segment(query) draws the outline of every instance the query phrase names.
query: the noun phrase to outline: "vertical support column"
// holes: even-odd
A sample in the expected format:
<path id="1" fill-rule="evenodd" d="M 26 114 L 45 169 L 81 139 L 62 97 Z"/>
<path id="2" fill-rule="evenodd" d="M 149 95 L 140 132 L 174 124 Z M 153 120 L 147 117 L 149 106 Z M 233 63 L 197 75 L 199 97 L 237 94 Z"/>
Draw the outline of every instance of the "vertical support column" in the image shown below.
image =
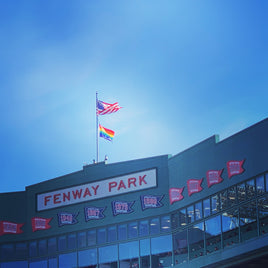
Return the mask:
<path id="1" fill-rule="evenodd" d="M 100 162 L 99 161 L 99 128 L 98 115 L 97 111 L 98 103 L 98 94 L 96 91 L 96 163 Z"/>

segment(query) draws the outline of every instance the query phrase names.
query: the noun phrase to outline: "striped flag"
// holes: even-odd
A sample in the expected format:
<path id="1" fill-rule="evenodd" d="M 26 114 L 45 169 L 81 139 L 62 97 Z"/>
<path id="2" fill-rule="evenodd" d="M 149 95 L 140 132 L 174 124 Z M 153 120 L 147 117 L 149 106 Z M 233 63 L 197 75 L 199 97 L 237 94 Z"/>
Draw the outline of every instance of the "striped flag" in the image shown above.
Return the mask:
<path id="1" fill-rule="evenodd" d="M 112 130 L 105 128 L 99 124 L 99 136 L 104 138 L 110 141 L 112 141 L 114 136 L 114 133 L 116 133 Z"/>
<path id="2" fill-rule="evenodd" d="M 53 219 L 51 218 L 44 218 L 38 217 L 34 217 L 31 219 L 32 225 L 32 231 L 34 232 L 38 230 L 45 230 L 51 228 L 51 225 L 50 227 L 49 222 Z"/>
<path id="3" fill-rule="evenodd" d="M 123 108 L 118 105 L 118 102 L 112 104 L 108 103 L 98 100 L 97 101 L 97 115 L 101 115 L 110 114 L 116 112 L 121 108 Z"/>
<path id="4" fill-rule="evenodd" d="M 24 232 L 21 229 L 21 227 L 25 224 L 23 223 L 17 223 L 6 221 L 0 221 L 0 236 L 6 234 L 19 234 Z"/>

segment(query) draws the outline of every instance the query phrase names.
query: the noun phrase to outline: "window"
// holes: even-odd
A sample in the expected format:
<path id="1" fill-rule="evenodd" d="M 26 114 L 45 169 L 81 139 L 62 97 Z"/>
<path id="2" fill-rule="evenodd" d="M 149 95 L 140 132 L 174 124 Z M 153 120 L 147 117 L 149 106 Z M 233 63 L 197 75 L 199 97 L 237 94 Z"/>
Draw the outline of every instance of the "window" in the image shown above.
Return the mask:
<path id="1" fill-rule="evenodd" d="M 40 240 L 38 244 L 39 251 L 39 255 L 42 256 L 46 255 L 47 253 L 47 240 Z"/>
<path id="2" fill-rule="evenodd" d="M 238 209 L 234 209 L 223 213 L 222 216 L 222 223 L 223 241 L 223 246 L 226 247 L 230 246 L 239 242 L 239 224 Z"/>
<path id="3" fill-rule="evenodd" d="M 179 264 L 187 261 L 188 257 L 188 253 L 187 236 L 187 230 L 183 230 L 185 231 L 178 232 L 173 235 L 173 248 L 175 260 L 175 264 Z"/>
<path id="4" fill-rule="evenodd" d="M 144 240 L 140 240 L 140 257 L 141 267 L 144 268 L 150 268 L 150 254 L 151 250 L 150 249 L 150 239 L 142 239 Z"/>
<path id="5" fill-rule="evenodd" d="M 254 179 L 252 179 L 247 181 L 246 182 L 246 189 L 247 199 L 250 199 L 254 198 L 255 194 L 255 183 Z"/>
<path id="6" fill-rule="evenodd" d="M 195 220 L 197 220 L 202 219 L 203 215 L 202 214 L 202 202 L 199 202 L 195 204 Z"/>
<path id="7" fill-rule="evenodd" d="M 212 214 L 219 212 L 220 206 L 220 200 L 218 195 L 217 194 L 213 196 L 212 195 L 211 200 Z"/>
<path id="8" fill-rule="evenodd" d="M 194 206 L 192 205 L 188 207 L 187 208 L 187 215 L 188 223 L 190 223 L 194 222 Z"/>
<path id="9" fill-rule="evenodd" d="M 77 267 L 77 253 L 75 252 L 71 252 L 73 253 L 64 254 L 60 254 L 59 257 L 59 267 L 70 268 Z"/>
<path id="10" fill-rule="evenodd" d="M 177 229 L 179 226 L 179 214 L 177 213 L 175 213 L 171 215 L 171 219 L 172 229 Z"/>
<path id="11" fill-rule="evenodd" d="M 58 249 L 59 251 L 66 250 L 67 248 L 66 236 L 60 236 L 58 239 Z"/>
<path id="12" fill-rule="evenodd" d="M 67 236 L 68 242 L 68 249 L 75 249 L 76 247 L 76 233 L 72 233 L 74 234 L 70 234 Z"/>
<path id="13" fill-rule="evenodd" d="M 259 217 L 260 231 L 260 235 L 262 235 L 268 233 L 268 196 L 265 196 L 265 197 L 258 199 L 258 211 Z"/>
<path id="14" fill-rule="evenodd" d="M 134 238 L 138 236 L 138 229 L 137 222 L 132 222 L 128 224 L 128 238 Z"/>
<path id="15" fill-rule="evenodd" d="M 265 190 L 264 181 L 264 175 L 260 175 L 262 176 L 258 176 L 256 179 L 256 186 L 257 194 L 260 195 L 264 194 Z"/>
<path id="16" fill-rule="evenodd" d="M 97 249 L 95 248 L 93 249 L 86 250 L 80 251 L 78 253 L 78 267 L 90 267 L 90 265 L 96 265 L 97 263 Z"/>
<path id="17" fill-rule="evenodd" d="M 29 255 L 27 254 L 28 252 L 27 244 L 25 243 L 17 243 L 16 246 L 16 258 L 25 258 Z"/>
<path id="18" fill-rule="evenodd" d="M 57 249 L 57 241 L 56 237 L 51 237 L 53 238 L 49 238 L 48 241 L 48 254 L 51 255 L 55 253 L 56 253 Z"/>
<path id="19" fill-rule="evenodd" d="M 29 262 L 29 268 L 47 268 L 47 260 L 37 260 Z"/>
<path id="20" fill-rule="evenodd" d="M 145 256 L 150 255 L 150 240 L 149 238 L 147 239 L 140 240 L 140 254 L 141 256 Z"/>
<path id="21" fill-rule="evenodd" d="M 118 266 L 117 267 L 117 262 L 111 262 L 107 263 L 99 264 L 98 268 L 117 268 Z M 92 267 L 95 268 L 95 266 Z"/>
<path id="22" fill-rule="evenodd" d="M 96 243 L 96 231 L 94 228 L 93 230 L 89 230 L 87 233 L 88 237 L 88 246 L 95 245 Z"/>
<path id="23" fill-rule="evenodd" d="M 227 209 L 229 204 L 228 203 L 227 190 L 225 190 L 221 192 L 220 195 L 220 209 L 223 210 Z"/>
<path id="24" fill-rule="evenodd" d="M 17 243 L 16 246 L 16 258 L 25 258 L 29 255 L 27 254 L 28 252 L 27 244 L 25 243 Z"/>
<path id="25" fill-rule="evenodd" d="M 182 209 L 179 211 L 180 225 L 181 227 L 186 226 L 187 222 L 186 211 L 186 209 Z"/>
<path id="26" fill-rule="evenodd" d="M 161 219 L 161 230 L 162 232 L 166 232 L 170 231 L 170 216 L 162 216 Z"/>
<path id="27" fill-rule="evenodd" d="M 82 248 L 87 246 L 86 243 L 86 232 L 79 232 L 77 236 L 77 238 L 78 248 Z"/>
<path id="28" fill-rule="evenodd" d="M 207 252 L 208 254 L 218 250 L 221 248 L 221 221 L 220 216 L 216 216 L 205 221 L 206 239 Z"/>
<path id="29" fill-rule="evenodd" d="M 242 202 L 246 200 L 246 188 L 245 183 L 242 183 L 237 186 L 237 190 L 238 202 Z"/>
<path id="30" fill-rule="evenodd" d="M 193 259 L 204 255 L 204 223 L 202 222 L 200 223 L 195 225 L 189 228 L 188 232 L 189 242 L 189 255 L 190 259 Z"/>
<path id="31" fill-rule="evenodd" d="M 117 231 L 116 226 L 111 226 L 109 227 L 108 228 L 108 242 L 113 242 L 117 240 Z"/>
<path id="32" fill-rule="evenodd" d="M 28 262 L 26 261 L 17 261 L 15 262 L 9 262 L 1 263 L 1 268 L 28 268 Z"/>
<path id="33" fill-rule="evenodd" d="M 119 244 L 119 253 L 120 267 L 139 267 L 134 265 L 138 264 L 139 250 L 139 241 L 134 241 L 132 242 L 131 242 Z"/>
<path id="34" fill-rule="evenodd" d="M 29 256 L 32 257 L 36 257 L 38 255 L 37 250 L 37 241 L 33 241 L 29 243 Z"/>
<path id="35" fill-rule="evenodd" d="M 150 220 L 150 233 L 153 234 L 158 234 L 160 231 L 160 227 L 159 218 L 154 218 Z"/>
<path id="36" fill-rule="evenodd" d="M 105 243 L 106 241 L 106 228 L 101 228 L 97 230 L 97 238 L 98 244 Z"/>
<path id="37" fill-rule="evenodd" d="M 257 232 L 256 211 L 256 202 L 251 201 L 240 207 L 240 223 L 241 229 L 240 227 L 241 233 L 241 241 L 244 241 L 252 238 L 253 237 L 257 236 Z"/>
<path id="38" fill-rule="evenodd" d="M 56 257 L 51 257 L 53 258 L 49 258 L 48 261 L 48 268 L 58 268 L 58 262 Z"/>
<path id="39" fill-rule="evenodd" d="M 118 239 L 121 240 L 126 240 L 127 238 L 127 228 L 126 224 L 122 224 L 118 226 Z"/>
<path id="40" fill-rule="evenodd" d="M 14 244 L 4 244 L 6 245 L 2 245 L 1 248 L 1 260 L 4 260 L 9 259 L 14 257 L 15 250 L 14 249 Z"/>
<path id="41" fill-rule="evenodd" d="M 139 267 L 145 268 L 149 268 L 151 267 L 150 262 L 150 256 L 141 256 L 140 259 L 141 266 Z M 138 267 L 140 266 L 135 266 Z"/>
<path id="42" fill-rule="evenodd" d="M 266 173 L 265 176 L 266 190 L 267 193 L 268 191 L 268 173 Z"/>
<path id="43" fill-rule="evenodd" d="M 170 235 L 164 235 L 166 236 L 161 236 L 152 238 L 151 241 L 152 260 L 152 267 L 159 267 L 159 264 L 162 264 L 162 267 L 170 267 L 172 262 L 172 236 Z"/>
<path id="44" fill-rule="evenodd" d="M 141 236 L 145 236 L 149 235 L 149 221 L 147 220 L 142 220 L 144 221 L 140 221 L 139 224 L 139 235 Z"/>
<path id="45" fill-rule="evenodd" d="M 203 200 L 203 205 L 204 217 L 206 217 L 210 216 L 211 212 L 210 207 L 211 209 L 210 202 L 210 198 Z"/>
<path id="46" fill-rule="evenodd" d="M 98 266 L 100 267 L 117 267 L 118 253 L 118 249 L 117 245 L 111 245 L 113 246 L 108 246 L 99 248 L 99 263 L 102 264 Z"/>
<path id="47" fill-rule="evenodd" d="M 228 200 L 229 206 L 232 206 L 236 204 L 237 200 L 236 190 L 236 186 L 233 186 L 229 188 L 228 191 Z"/>

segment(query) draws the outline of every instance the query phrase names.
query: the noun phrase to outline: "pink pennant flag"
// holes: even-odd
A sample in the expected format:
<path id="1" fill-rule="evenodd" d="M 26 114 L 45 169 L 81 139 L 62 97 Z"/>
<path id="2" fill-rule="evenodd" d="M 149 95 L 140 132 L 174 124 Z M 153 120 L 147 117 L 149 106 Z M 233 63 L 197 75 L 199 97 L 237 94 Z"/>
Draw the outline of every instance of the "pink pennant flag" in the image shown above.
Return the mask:
<path id="1" fill-rule="evenodd" d="M 32 231 L 34 232 L 38 230 L 45 230 L 51 228 L 51 225 L 50 227 L 49 222 L 53 219 L 51 218 L 47 218 L 49 219 L 38 217 L 34 217 L 31 219 L 32 227 Z"/>
<path id="2" fill-rule="evenodd" d="M 210 187 L 215 184 L 217 184 L 223 181 L 223 178 L 222 180 L 221 175 L 223 171 L 223 169 L 219 170 L 211 170 L 207 171 L 206 175 L 208 187 Z"/>
<path id="3" fill-rule="evenodd" d="M 6 221 L 0 221 L 0 236 L 6 234 L 19 234 L 24 232 L 21 229 L 21 227 L 25 224 L 23 223 L 24 224 L 17 223 Z"/>
<path id="4" fill-rule="evenodd" d="M 182 194 L 182 193 L 184 189 L 184 187 L 180 188 L 170 188 L 169 190 L 169 194 L 170 204 L 174 204 L 173 203 L 181 200 L 185 197 Z"/>
<path id="5" fill-rule="evenodd" d="M 195 193 L 199 192 L 204 189 L 201 186 L 201 184 L 203 180 L 203 178 L 201 179 L 189 179 L 187 182 L 188 191 L 188 195 L 190 196 Z"/>
<path id="6" fill-rule="evenodd" d="M 240 174 L 244 172 L 243 166 L 245 159 L 241 161 L 231 160 L 233 161 L 228 161 L 227 163 L 228 177 L 231 178 L 232 176 Z"/>

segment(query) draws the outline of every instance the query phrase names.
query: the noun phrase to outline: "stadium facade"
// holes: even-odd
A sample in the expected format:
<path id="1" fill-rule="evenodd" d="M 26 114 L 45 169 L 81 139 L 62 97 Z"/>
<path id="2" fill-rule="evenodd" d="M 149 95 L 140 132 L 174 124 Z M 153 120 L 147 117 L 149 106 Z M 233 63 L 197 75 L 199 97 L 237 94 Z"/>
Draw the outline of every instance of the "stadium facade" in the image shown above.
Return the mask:
<path id="1" fill-rule="evenodd" d="M 246 267 L 252 263 L 267 266 L 268 232 L 268 118 L 222 141 L 217 136 L 213 136 L 190 148 L 174 156 L 165 155 L 111 164 L 104 162 L 84 166 L 82 170 L 26 187 L 25 191 L 0 194 L 0 268 L 20 267 L 41 268 L 61 267 L 120 268 L 133 267 L 151 268 L 162 267 L 238 267 L 242 265 Z"/>

